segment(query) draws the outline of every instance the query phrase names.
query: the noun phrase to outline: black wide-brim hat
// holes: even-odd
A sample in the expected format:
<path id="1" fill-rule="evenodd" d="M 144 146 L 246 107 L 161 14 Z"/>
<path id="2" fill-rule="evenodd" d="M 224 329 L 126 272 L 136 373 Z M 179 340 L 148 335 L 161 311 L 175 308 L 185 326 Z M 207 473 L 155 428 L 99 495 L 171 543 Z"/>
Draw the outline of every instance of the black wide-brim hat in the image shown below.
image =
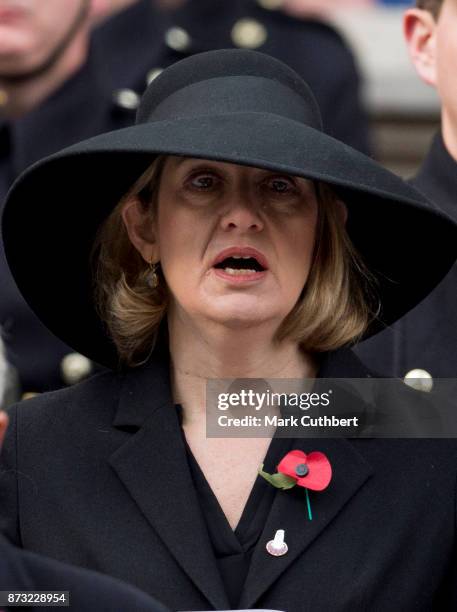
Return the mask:
<path id="1" fill-rule="evenodd" d="M 100 363 L 114 368 L 118 362 L 116 350 L 95 310 L 90 255 L 98 227 L 158 153 L 223 161 L 274 170 L 327 183 L 333 187 L 348 206 L 347 230 L 355 246 L 378 281 L 382 310 L 367 332 L 368 336 L 391 324 L 422 300 L 445 275 L 457 256 L 457 226 L 409 185 L 367 157 L 324 133 L 318 107 L 308 87 L 296 73 L 278 60 L 257 52 L 245 50 L 220 50 L 192 56 L 167 68 L 149 86 L 143 97 L 134 126 L 101 135 L 72 146 L 37 163 L 20 176 L 8 194 L 3 216 L 3 235 L 7 260 L 20 291 L 35 313 L 52 332 L 73 348 Z"/>

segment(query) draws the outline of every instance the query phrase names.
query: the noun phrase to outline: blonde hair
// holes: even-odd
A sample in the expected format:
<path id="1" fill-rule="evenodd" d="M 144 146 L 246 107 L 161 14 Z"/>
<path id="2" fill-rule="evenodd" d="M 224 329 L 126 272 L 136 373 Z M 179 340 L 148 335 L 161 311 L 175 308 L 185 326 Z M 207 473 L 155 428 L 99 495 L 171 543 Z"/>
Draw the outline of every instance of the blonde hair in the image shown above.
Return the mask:
<path id="1" fill-rule="evenodd" d="M 133 198 L 137 198 L 145 212 L 151 211 L 151 222 L 155 216 L 160 178 L 166 157 L 159 155 L 122 198 L 98 231 L 92 253 L 92 258 L 94 263 L 95 299 L 96 308 L 108 331 L 117 349 L 121 362 L 131 366 L 138 365 L 147 357 L 154 346 L 159 325 L 165 315 L 169 300 L 169 293 L 163 275 L 158 271 L 159 282 L 156 289 L 152 290 L 148 282 L 150 268 L 130 241 L 122 217 L 122 211 L 126 203 Z"/>
<path id="2" fill-rule="evenodd" d="M 295 339 L 304 351 L 315 353 L 333 350 L 358 341 L 379 309 L 375 297 L 375 282 L 352 244 L 342 221 L 342 208 L 333 190 L 326 184 L 316 183 L 319 211 L 313 262 L 305 287 L 296 305 L 278 328 L 275 338 L 278 343 L 286 338 Z M 159 271 L 159 286 L 152 290 L 148 281 L 150 269 L 129 239 L 122 217 L 122 208 L 133 198 L 138 198 L 145 212 L 150 212 L 152 221 L 157 210 L 159 184 L 166 156 L 159 156 L 140 177 L 120 201 L 99 230 L 93 252 L 96 308 L 117 348 L 121 362 L 129 366 L 139 365 L 146 359 L 154 346 L 159 325 L 166 314 L 170 296 L 163 274 Z"/>
<path id="3" fill-rule="evenodd" d="M 316 183 L 319 206 L 319 218 L 312 266 L 303 292 L 295 307 L 282 323 L 276 334 L 278 342 L 288 337 L 296 340 L 305 351 L 312 352 L 330 351 L 358 341 L 380 309 L 375 296 L 376 281 L 366 267 L 347 234 L 342 218 L 341 204 L 332 189 L 326 183 Z"/>

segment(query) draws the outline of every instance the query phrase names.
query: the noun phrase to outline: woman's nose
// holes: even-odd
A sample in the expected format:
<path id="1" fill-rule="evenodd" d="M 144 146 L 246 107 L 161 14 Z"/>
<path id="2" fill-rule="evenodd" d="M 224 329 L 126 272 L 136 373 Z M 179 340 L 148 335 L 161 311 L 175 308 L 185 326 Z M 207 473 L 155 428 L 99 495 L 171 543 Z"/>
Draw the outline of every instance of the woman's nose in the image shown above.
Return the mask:
<path id="1" fill-rule="evenodd" d="M 236 228 L 242 231 L 260 231 L 264 228 L 264 223 L 260 215 L 260 206 L 252 200 L 245 197 L 238 197 L 227 203 L 222 215 L 220 223 L 223 230 L 232 230 Z"/>

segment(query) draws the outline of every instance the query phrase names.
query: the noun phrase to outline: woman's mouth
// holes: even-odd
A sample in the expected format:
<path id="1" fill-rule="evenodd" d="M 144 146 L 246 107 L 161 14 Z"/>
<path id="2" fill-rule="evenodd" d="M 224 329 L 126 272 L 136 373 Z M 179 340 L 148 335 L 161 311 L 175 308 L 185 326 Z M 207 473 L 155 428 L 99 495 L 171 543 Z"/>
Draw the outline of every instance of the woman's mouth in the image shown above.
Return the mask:
<path id="1" fill-rule="evenodd" d="M 235 255 L 226 258 L 214 266 L 214 268 L 222 270 L 227 274 L 235 276 L 250 275 L 266 271 L 263 267 L 254 257 L 246 256 L 235 256 Z"/>
<path id="2" fill-rule="evenodd" d="M 240 283 L 258 281 L 264 278 L 268 271 L 269 267 L 267 259 L 264 254 L 252 247 L 236 245 L 223 249 L 215 259 L 212 267 L 218 277 L 233 283 Z"/>
<path id="3" fill-rule="evenodd" d="M 237 255 L 233 255 L 226 258 L 214 265 L 213 268 L 219 277 L 232 282 L 238 282 L 255 281 L 259 280 L 265 276 L 267 271 L 259 262 L 255 257 Z"/>

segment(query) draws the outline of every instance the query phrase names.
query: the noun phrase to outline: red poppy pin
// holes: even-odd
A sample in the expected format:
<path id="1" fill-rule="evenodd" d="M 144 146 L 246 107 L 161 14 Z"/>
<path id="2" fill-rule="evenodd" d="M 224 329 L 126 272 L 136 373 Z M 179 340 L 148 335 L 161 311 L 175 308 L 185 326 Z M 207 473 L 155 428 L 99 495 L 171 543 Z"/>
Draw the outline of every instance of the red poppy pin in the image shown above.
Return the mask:
<path id="1" fill-rule="evenodd" d="M 330 483 L 332 476 L 332 470 L 330 462 L 324 453 L 316 451 L 307 454 L 300 450 L 292 450 L 284 456 L 277 467 L 277 473 L 271 475 L 263 470 L 263 463 L 259 470 L 259 474 L 275 487 L 284 490 L 290 489 L 297 485 L 305 489 L 308 514 L 309 520 L 312 520 L 312 514 L 308 490 L 321 491 L 325 489 Z"/>

